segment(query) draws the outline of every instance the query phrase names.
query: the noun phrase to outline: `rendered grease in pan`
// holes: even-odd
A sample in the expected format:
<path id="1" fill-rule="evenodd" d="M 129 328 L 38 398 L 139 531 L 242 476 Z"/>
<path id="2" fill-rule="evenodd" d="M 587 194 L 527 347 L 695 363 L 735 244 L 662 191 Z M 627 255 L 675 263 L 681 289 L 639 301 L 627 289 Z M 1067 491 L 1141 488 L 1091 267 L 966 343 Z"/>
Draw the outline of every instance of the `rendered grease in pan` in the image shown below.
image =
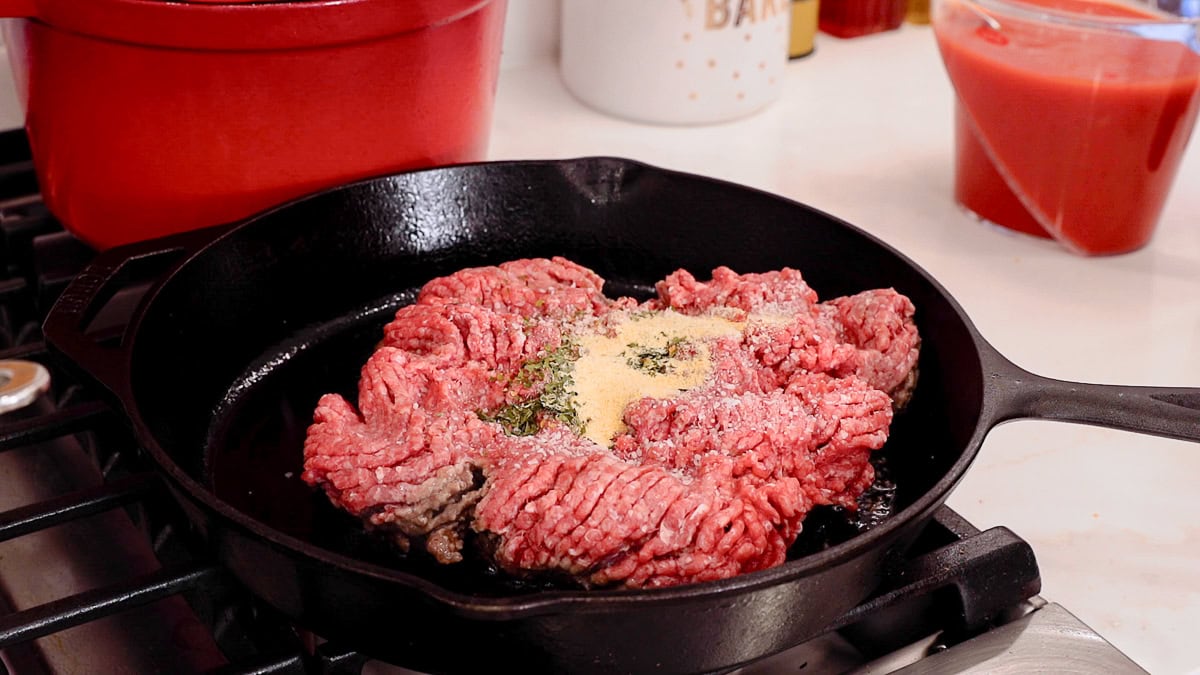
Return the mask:
<path id="1" fill-rule="evenodd" d="M 875 470 L 874 482 L 857 500 L 857 511 L 851 511 L 838 507 L 821 507 L 813 510 L 805 519 L 801 533 L 788 552 L 788 559 L 793 560 L 831 547 L 846 541 L 883 523 L 898 510 L 900 489 L 890 470 L 885 452 L 872 455 L 871 462 Z"/>
<path id="2" fill-rule="evenodd" d="M 859 532 L 864 532 L 878 525 L 893 514 L 896 501 L 897 486 L 891 478 L 886 457 L 877 454 L 872 461 L 876 473 L 875 482 L 858 498 L 858 511 L 853 515 L 848 514 L 849 520 Z"/>

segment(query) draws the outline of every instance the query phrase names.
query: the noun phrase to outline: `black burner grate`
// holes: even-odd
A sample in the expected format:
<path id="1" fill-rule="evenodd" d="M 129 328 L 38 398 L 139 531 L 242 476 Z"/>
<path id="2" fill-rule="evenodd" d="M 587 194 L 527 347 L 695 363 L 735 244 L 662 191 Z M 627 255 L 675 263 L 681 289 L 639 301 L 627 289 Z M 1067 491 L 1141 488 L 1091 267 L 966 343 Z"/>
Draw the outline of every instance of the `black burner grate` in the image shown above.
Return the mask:
<path id="1" fill-rule="evenodd" d="M 154 610 L 140 621 L 161 622 L 164 611 L 186 635 L 171 634 L 158 652 L 192 651 L 200 655 L 191 663 L 180 663 L 174 653 L 166 666 L 153 653 L 147 659 L 165 673 L 190 669 L 218 673 L 359 673 L 367 659 L 351 649 L 318 641 L 254 599 L 215 563 L 148 465 L 140 457 L 118 414 L 50 358 L 41 341 L 39 322 L 71 278 L 91 260 L 92 252 L 61 229 L 40 202 L 24 135 L 19 131 L 0 134 L 0 359 L 37 360 L 51 370 L 53 387 L 33 408 L 0 417 L 0 459 L 14 459 L 20 452 L 41 460 L 53 454 L 79 458 L 93 479 L 0 512 L 0 545 L 116 513 L 138 533 L 140 546 L 151 552 L 152 562 L 105 583 L 14 610 L 11 588 L 0 599 L 0 653 L 13 673 L 56 672 L 46 647 L 48 636 L 63 644 L 77 627 Z M 1004 527 L 980 532 L 948 509 L 942 509 L 904 562 L 895 567 L 878 595 L 846 615 L 834 627 L 867 656 L 892 650 L 919 637 L 940 631 L 950 639 L 978 633 L 1039 591 L 1038 569 L 1029 546 Z M 53 574 L 63 560 L 37 560 L 38 574 Z M 189 649 L 178 649 L 182 638 Z"/>

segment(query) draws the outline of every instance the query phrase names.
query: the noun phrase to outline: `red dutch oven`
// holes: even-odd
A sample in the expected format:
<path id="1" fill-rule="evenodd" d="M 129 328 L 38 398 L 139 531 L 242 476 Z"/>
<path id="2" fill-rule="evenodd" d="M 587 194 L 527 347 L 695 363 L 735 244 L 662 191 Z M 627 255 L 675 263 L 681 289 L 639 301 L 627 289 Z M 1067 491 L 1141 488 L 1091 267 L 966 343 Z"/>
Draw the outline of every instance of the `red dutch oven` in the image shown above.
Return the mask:
<path id="1" fill-rule="evenodd" d="M 98 249 L 205 226 L 235 221 L 297 196 L 356 179 L 413 168 L 484 159 L 498 66 L 506 0 L 316 0 L 285 2 L 126 0 L 0 0 L 0 16 L 19 19 L 4 22 L 19 99 L 23 105 L 38 178 L 48 207 L 76 236 Z"/>

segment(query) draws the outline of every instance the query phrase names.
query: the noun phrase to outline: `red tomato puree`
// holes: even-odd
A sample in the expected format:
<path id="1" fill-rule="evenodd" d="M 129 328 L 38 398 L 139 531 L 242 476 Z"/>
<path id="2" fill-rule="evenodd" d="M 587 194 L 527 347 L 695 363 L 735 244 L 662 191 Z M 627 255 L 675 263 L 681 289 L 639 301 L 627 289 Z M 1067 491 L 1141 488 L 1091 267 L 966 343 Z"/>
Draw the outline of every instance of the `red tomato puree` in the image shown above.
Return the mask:
<path id="1" fill-rule="evenodd" d="M 1016 230 L 1056 238 L 1077 251 L 1092 254 L 1129 252 L 1144 245 L 1152 235 L 1195 120 L 1200 99 L 1200 55 L 1178 42 L 1152 40 L 1110 30 L 1074 28 L 996 13 L 998 31 L 958 0 L 946 0 L 934 27 L 943 59 L 958 96 L 956 199 L 980 217 Z M 1100 16 L 1155 18 L 1136 9 L 1096 0 L 1034 0 L 1024 3 Z"/>

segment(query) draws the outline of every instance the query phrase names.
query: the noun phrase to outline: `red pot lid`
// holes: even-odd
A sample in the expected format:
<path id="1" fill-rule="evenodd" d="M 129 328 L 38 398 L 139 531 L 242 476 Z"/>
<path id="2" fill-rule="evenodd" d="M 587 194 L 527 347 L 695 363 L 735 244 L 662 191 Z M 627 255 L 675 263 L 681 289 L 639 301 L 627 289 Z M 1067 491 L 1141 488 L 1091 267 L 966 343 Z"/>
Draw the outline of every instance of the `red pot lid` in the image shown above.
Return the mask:
<path id="1" fill-rule="evenodd" d="M 87 0 L 0 0 L 0 16 L 29 18 L 62 29 L 97 37 L 151 46 L 220 50 L 269 50 L 308 47 L 362 41 L 437 26 L 468 15 L 495 0 L 193 0 Z"/>

